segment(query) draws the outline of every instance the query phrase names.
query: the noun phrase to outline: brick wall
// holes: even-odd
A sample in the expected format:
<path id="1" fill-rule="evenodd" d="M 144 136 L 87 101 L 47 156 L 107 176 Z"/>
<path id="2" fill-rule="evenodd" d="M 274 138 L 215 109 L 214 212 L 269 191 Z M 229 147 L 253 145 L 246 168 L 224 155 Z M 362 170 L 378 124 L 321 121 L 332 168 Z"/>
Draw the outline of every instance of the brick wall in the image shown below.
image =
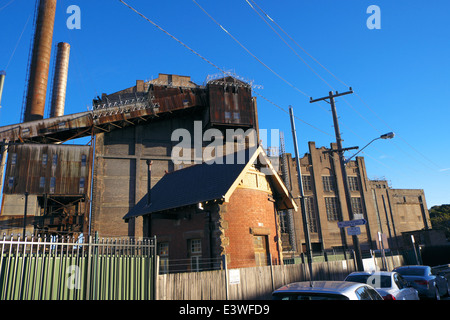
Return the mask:
<path id="1" fill-rule="evenodd" d="M 274 203 L 268 199 L 268 193 L 263 191 L 246 188 L 237 188 L 231 197 L 230 202 L 222 205 L 220 211 L 224 236 L 222 243 L 223 250 L 227 257 L 228 268 L 234 268 L 255 266 L 255 257 L 253 239 L 253 235 L 267 235 L 268 247 L 273 259 L 279 259 L 279 253 L 277 241 L 278 233 L 274 209 Z"/>

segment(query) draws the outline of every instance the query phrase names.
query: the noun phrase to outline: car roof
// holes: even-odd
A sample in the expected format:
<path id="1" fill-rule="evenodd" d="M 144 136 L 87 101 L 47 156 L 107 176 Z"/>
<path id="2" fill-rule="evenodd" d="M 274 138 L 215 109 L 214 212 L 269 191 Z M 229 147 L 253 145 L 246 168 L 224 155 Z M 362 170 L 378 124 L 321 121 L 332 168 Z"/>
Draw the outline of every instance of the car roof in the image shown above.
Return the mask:
<path id="1" fill-rule="evenodd" d="M 400 266 L 395 268 L 395 269 L 399 269 L 414 268 L 430 268 L 429 266 L 421 265 L 407 265 L 405 266 Z"/>
<path id="2" fill-rule="evenodd" d="M 392 271 L 393 272 L 385 271 L 378 271 L 374 272 L 353 272 L 350 274 L 348 275 L 383 275 L 390 276 L 398 272 Z"/>
<path id="3" fill-rule="evenodd" d="M 361 283 L 350 282 L 346 281 L 305 281 L 303 282 L 297 282 L 291 283 L 280 288 L 274 291 L 274 293 L 283 292 L 307 292 L 336 293 L 344 293 L 353 289 L 358 288 L 365 285 Z"/>

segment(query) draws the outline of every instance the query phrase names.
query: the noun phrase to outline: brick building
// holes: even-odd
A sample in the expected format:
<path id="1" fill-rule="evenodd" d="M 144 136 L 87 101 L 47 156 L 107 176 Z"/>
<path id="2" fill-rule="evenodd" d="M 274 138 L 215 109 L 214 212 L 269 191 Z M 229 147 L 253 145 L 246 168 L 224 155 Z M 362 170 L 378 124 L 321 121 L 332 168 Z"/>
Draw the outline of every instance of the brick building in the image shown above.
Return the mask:
<path id="1" fill-rule="evenodd" d="M 168 265 L 168 261 L 181 260 L 188 261 L 187 265 L 180 270 L 196 270 L 213 267 L 221 262 L 221 256 L 226 256 L 228 266 L 232 268 L 267 265 L 269 259 L 275 264 L 281 263 L 282 257 L 279 224 L 277 220 L 277 210 L 297 209 L 281 179 L 268 160 L 262 148 L 251 151 L 247 150 L 246 161 L 240 164 L 234 156 L 232 163 L 224 160 L 218 163 L 203 163 L 165 174 L 124 218 L 126 220 L 140 216 L 144 216 L 144 236 L 157 236 L 163 269 L 173 271 L 176 266 Z"/>
<path id="2" fill-rule="evenodd" d="M 403 241 L 402 233 L 418 230 L 427 230 L 431 228 L 430 219 L 425 200 L 424 190 L 418 189 L 392 189 L 386 180 L 369 180 L 363 157 L 356 157 L 354 161 L 349 161 L 346 165 L 353 212 L 367 220 L 367 224 L 361 227 L 361 233 L 358 237 L 362 251 L 380 249 L 378 232 L 382 234 L 384 248 L 401 249 L 409 245 Z M 343 229 L 339 229 L 336 222 L 350 220 L 348 213 L 341 170 L 338 157 L 329 152 L 330 149 L 323 147 L 317 149 L 314 142 L 309 142 L 309 152 L 300 159 L 300 163 L 311 242 L 313 251 L 352 248 L 352 239 Z M 294 215 L 293 225 L 286 219 L 286 215 L 282 214 L 282 225 L 285 254 L 295 255 L 301 252 L 305 252 L 305 240 L 300 211 Z M 295 161 L 290 154 L 285 154 L 287 166 L 288 177 L 292 195 L 299 205 L 299 192 L 297 178 L 297 167 Z M 296 245 L 289 244 L 289 232 L 293 232 Z M 331 149 L 336 149 L 336 145 L 331 143 Z M 291 248 L 298 248 L 295 252 Z"/>
<path id="3" fill-rule="evenodd" d="M 251 96 L 251 87 L 247 84 L 231 77 L 217 79 L 210 81 L 204 86 L 194 84 L 188 76 L 160 74 L 158 78 L 147 82 L 138 79 L 135 86 L 108 95 L 103 94 L 100 100 L 93 101 L 96 104 L 111 103 L 143 95 L 148 97 L 159 113 L 157 117 L 142 119 L 134 125 L 121 128 L 113 127 L 109 130 L 96 135 L 93 186 L 92 229 L 98 232 L 100 236 L 126 236 L 143 237 L 143 218 L 130 219 L 125 224 L 122 218 L 147 193 L 147 160 L 153 161 L 152 170 L 151 185 L 155 185 L 165 174 L 183 168 L 187 164 L 175 164 L 172 158 L 173 149 L 179 142 L 171 136 L 176 129 L 181 130 L 193 138 L 201 141 L 205 130 L 214 129 L 225 135 L 227 129 L 257 130 L 256 99 Z M 194 156 L 194 140 L 189 145 Z M 199 147 L 203 149 L 210 142 L 206 141 Z"/>

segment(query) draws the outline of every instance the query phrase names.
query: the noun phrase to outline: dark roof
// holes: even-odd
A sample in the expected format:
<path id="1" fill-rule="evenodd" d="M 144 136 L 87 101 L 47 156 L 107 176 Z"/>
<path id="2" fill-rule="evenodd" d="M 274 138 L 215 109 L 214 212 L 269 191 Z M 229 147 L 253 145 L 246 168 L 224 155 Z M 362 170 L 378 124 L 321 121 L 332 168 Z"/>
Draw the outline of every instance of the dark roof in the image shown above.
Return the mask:
<path id="1" fill-rule="evenodd" d="M 210 164 L 206 163 L 195 165 L 169 173 L 168 173 L 151 188 L 151 203 L 147 206 L 147 193 L 124 217 L 124 219 L 191 205 L 194 205 L 202 202 L 220 199 L 224 196 L 246 166 L 247 162 L 243 163 L 238 162 L 235 153 L 233 164 L 229 164 L 226 158 L 223 158 L 223 164 L 217 163 Z"/>

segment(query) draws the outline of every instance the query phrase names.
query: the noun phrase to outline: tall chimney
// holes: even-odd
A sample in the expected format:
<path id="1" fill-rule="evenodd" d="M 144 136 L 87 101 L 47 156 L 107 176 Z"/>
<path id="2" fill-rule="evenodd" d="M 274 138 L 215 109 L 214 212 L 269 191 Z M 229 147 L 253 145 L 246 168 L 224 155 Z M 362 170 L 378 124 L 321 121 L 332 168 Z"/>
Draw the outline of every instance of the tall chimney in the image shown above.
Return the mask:
<path id="1" fill-rule="evenodd" d="M 29 79 L 24 117 L 24 122 L 35 120 L 43 119 L 45 110 L 45 103 L 51 54 L 56 5 L 57 0 L 40 0 L 37 17 L 35 31 L 33 46 L 32 56 L 29 73 Z"/>
<path id="2" fill-rule="evenodd" d="M 3 91 L 4 82 L 6 74 L 6 72 L 2 70 L 1 72 L 0 70 L 0 106 L 1 108 L 1 103 Z"/>
<path id="3" fill-rule="evenodd" d="M 57 47 L 57 52 L 54 75 L 52 93 L 51 104 L 50 117 L 56 117 L 64 115 L 65 100 L 66 94 L 67 81 L 70 50 L 70 46 L 68 43 L 60 42 Z"/>

